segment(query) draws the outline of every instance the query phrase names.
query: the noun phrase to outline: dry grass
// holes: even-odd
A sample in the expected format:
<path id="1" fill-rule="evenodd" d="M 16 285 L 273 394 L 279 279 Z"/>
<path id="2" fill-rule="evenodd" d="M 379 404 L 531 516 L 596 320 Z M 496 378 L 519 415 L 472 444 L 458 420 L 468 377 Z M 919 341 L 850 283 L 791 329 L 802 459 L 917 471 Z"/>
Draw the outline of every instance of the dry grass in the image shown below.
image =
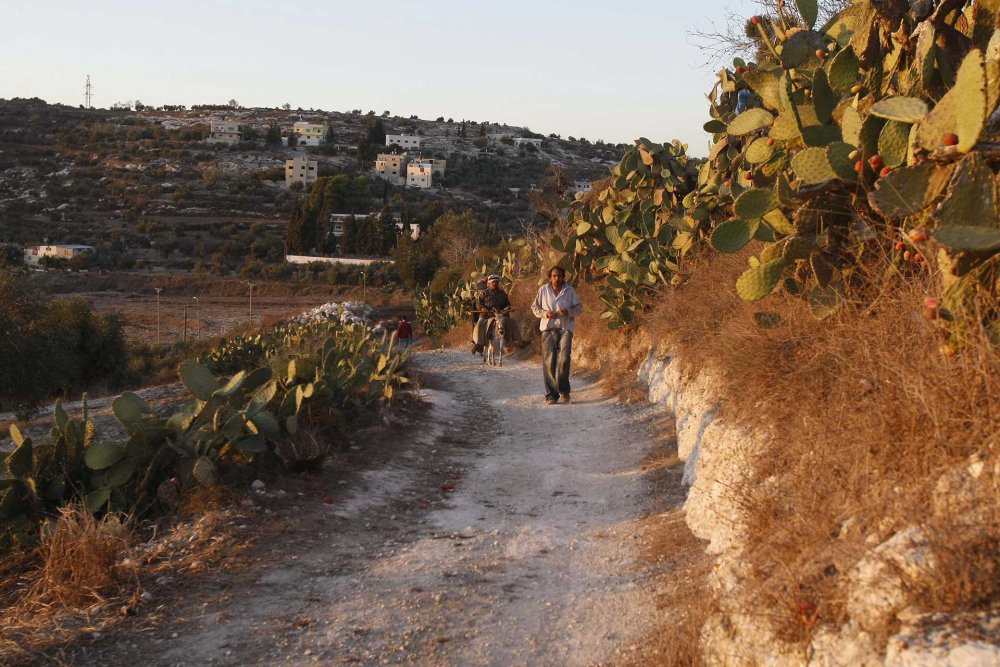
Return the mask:
<path id="1" fill-rule="evenodd" d="M 45 539 L 35 555 L 14 554 L 0 568 L 0 605 L 0 625 L 5 629 L 0 642 L 0 657 L 4 661 L 27 661 L 39 657 L 38 648 L 50 628 L 79 610 L 94 606 L 131 605 L 138 592 L 138 563 L 134 556 L 132 534 L 117 515 L 108 515 L 98 521 L 91 513 L 76 506 L 62 508 L 55 531 Z M 74 619 L 76 627 L 82 624 Z"/>
<path id="2" fill-rule="evenodd" d="M 96 521 L 91 514 L 72 507 L 63 509 L 56 532 L 35 551 L 12 554 L 0 562 L 0 665 L 62 664 L 68 646 L 91 637 L 94 632 L 104 633 L 142 609 L 144 622 L 153 622 L 158 611 L 147 607 L 139 577 L 146 582 L 163 575 L 185 574 L 182 584 L 156 590 L 156 599 L 161 603 L 199 576 L 238 566 L 254 539 L 239 531 L 238 524 L 247 518 L 234 508 L 240 495 L 222 487 L 210 487 L 186 495 L 177 512 L 178 523 L 161 534 L 159 526 L 147 525 L 149 542 L 142 543 L 133 528 L 112 515 Z"/>
<path id="3" fill-rule="evenodd" d="M 704 664 L 700 648 L 700 632 L 707 618 L 714 610 L 713 598 L 707 591 L 713 560 L 704 550 L 704 544 L 693 535 L 686 525 L 683 509 L 677 508 L 646 520 L 652 540 L 644 543 L 644 560 L 658 564 L 668 572 L 658 579 L 655 592 L 657 609 L 669 620 L 657 632 L 649 636 L 636 664 L 647 665 L 656 664 L 680 667 L 699 667 Z"/>
<path id="4" fill-rule="evenodd" d="M 43 540 L 40 551 L 42 565 L 27 600 L 30 604 L 45 605 L 78 606 L 103 600 L 105 592 L 127 581 L 137 583 L 137 568 L 134 560 L 130 558 L 132 551 L 132 535 L 119 516 L 110 514 L 98 520 L 91 513 L 75 505 L 61 509 L 55 533 Z"/>
<path id="5" fill-rule="evenodd" d="M 924 295 L 936 292 L 932 275 L 920 282 L 889 284 L 872 309 L 847 311 L 823 321 L 815 320 L 802 301 L 778 294 L 759 304 L 741 302 L 732 286 L 745 265 L 744 256 L 714 256 L 701 260 L 687 284 L 669 296 L 647 321 L 652 334 L 667 337 L 686 364 L 695 368 L 711 366 L 724 373 L 722 418 L 774 427 L 767 451 L 761 453 L 755 482 L 738 500 L 746 509 L 757 596 L 768 607 L 780 611 L 779 626 L 785 639 L 805 640 L 813 629 L 802 619 L 801 607 L 815 607 L 821 623 L 842 621 L 845 614 L 844 576 L 867 549 L 864 537 L 874 535 L 881 541 L 906 524 L 926 527 L 935 552 L 957 554 L 936 575 L 934 588 L 915 595 L 917 603 L 929 610 L 956 610 L 998 601 L 996 543 L 1000 522 L 980 519 L 942 531 L 954 518 L 935 515 L 934 488 L 941 474 L 980 452 L 990 468 L 997 459 L 1000 434 L 1000 358 L 984 338 L 975 340 L 955 358 L 938 352 L 944 337 L 937 323 L 921 319 L 916 311 Z M 780 313 L 785 325 L 769 331 L 757 326 L 753 314 L 762 310 Z M 977 500 L 996 508 L 996 493 Z"/>

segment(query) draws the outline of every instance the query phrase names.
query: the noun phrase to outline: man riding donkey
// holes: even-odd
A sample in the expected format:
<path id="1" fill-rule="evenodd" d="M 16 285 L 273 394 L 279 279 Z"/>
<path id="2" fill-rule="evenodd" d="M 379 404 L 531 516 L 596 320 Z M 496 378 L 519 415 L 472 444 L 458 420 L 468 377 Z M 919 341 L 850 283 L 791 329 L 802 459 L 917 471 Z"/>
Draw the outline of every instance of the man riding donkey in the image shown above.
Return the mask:
<path id="1" fill-rule="evenodd" d="M 507 333 L 507 339 L 504 343 L 513 344 L 519 341 L 520 337 L 518 328 L 508 314 L 511 306 L 509 298 L 506 292 L 499 287 L 500 276 L 495 273 L 487 277 L 487 287 L 476 297 L 473 313 L 478 317 L 474 322 L 472 334 L 472 354 L 482 354 L 488 340 L 489 328 L 493 323 L 497 313 L 503 314 L 504 322 L 504 328 Z"/>

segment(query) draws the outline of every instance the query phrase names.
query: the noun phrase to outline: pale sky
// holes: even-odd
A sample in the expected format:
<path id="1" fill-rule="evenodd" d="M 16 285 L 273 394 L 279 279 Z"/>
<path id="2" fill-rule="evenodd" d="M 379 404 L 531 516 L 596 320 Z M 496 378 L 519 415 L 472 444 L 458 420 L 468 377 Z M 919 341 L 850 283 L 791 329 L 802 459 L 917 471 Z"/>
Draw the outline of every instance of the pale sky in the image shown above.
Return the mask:
<path id="1" fill-rule="evenodd" d="M 434 120 L 437 116 L 525 125 L 538 132 L 626 143 L 642 135 L 659 142 L 677 138 L 689 143 L 692 154 L 705 155 L 707 138 L 700 128 L 708 118 L 705 96 L 714 81 L 711 69 L 703 66 L 705 55 L 689 42 L 688 31 L 722 19 L 726 7 L 750 14 L 750 0 L 633 0 L 624 3 L 605 0 L 509 0 L 493 4 L 451 0 L 297 2 L 206 0 L 162 3 L 104 0 L 0 0 L 0 98 L 33 97 L 74 105 L 82 103 L 86 74 L 91 74 L 95 106 L 106 108 L 119 101 L 139 100 L 148 105 L 224 103 L 234 98 L 243 106 L 297 107 L 344 111 L 357 108 Z"/>

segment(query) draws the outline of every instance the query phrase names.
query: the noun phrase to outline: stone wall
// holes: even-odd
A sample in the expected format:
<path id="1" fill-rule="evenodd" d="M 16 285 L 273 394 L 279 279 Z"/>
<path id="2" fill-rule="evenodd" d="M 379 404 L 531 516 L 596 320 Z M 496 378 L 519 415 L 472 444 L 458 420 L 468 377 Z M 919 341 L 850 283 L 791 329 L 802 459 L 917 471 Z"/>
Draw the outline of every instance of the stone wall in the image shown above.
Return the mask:
<path id="1" fill-rule="evenodd" d="M 701 641 L 704 658 L 708 664 L 735 665 L 953 665 L 1000 665 L 1000 615 L 986 612 L 961 618 L 917 613 L 909 606 L 908 593 L 933 574 L 933 557 L 919 528 L 913 527 L 887 535 L 867 535 L 871 549 L 847 576 L 848 622 L 839 628 L 821 627 L 808 645 L 790 644 L 777 638 L 767 619 L 780 610 L 754 608 L 747 590 L 747 559 L 744 554 L 746 529 L 741 500 L 753 491 L 749 484 L 755 461 L 762 455 L 772 435 L 767 424 L 737 425 L 720 418 L 719 377 L 711 368 L 687 369 L 664 342 L 655 344 L 641 331 L 631 337 L 627 346 L 610 352 L 582 342 L 574 351 L 575 363 L 596 370 L 623 363 L 638 364 L 637 379 L 648 388 L 648 400 L 670 411 L 676 419 L 678 455 L 685 465 L 684 482 L 690 487 L 684 509 L 690 530 L 708 542 L 707 550 L 716 560 L 712 585 L 719 610 L 703 627 Z M 982 488 L 972 491 L 984 474 L 982 462 L 970 461 L 968 466 L 942 475 L 936 504 L 953 506 L 964 498 L 982 497 Z M 876 637 L 885 635 L 886 628 L 893 628 L 886 646 L 879 646 Z M 957 632 L 959 619 L 964 627 L 978 627 L 978 633 Z M 989 483 L 995 485 L 1000 476 L 1000 469 L 993 471 Z"/>

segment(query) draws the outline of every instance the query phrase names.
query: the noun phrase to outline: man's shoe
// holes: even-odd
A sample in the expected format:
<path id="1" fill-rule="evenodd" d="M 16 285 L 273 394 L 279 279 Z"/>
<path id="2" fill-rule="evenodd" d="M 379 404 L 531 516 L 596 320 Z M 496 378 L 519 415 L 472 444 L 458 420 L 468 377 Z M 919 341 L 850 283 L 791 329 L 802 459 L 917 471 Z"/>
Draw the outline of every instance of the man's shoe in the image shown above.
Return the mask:
<path id="1" fill-rule="evenodd" d="M 569 403 L 570 401 L 570 394 L 568 393 L 565 393 L 561 394 L 561 399 L 563 403 Z"/>
<path id="2" fill-rule="evenodd" d="M 553 405 L 557 404 L 558 400 L 556 398 L 552 397 L 546 397 L 545 401 L 547 405 Z"/>

